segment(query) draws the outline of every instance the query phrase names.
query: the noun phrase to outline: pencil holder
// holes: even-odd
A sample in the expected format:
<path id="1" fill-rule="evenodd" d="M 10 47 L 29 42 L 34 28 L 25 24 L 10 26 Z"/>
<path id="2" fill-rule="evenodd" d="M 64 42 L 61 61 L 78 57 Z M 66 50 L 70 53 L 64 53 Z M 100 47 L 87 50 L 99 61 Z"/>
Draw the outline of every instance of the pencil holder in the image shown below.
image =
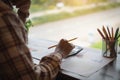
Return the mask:
<path id="1" fill-rule="evenodd" d="M 117 51 L 118 41 L 116 40 L 110 40 L 102 39 L 102 50 L 103 56 L 109 58 L 113 58 L 117 57 Z"/>

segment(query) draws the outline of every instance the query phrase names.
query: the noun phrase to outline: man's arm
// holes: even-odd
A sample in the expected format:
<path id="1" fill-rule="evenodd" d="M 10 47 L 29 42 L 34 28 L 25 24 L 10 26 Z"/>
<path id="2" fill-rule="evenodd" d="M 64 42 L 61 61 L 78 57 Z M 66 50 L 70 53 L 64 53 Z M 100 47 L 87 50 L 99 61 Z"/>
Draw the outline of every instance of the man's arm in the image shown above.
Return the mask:
<path id="1" fill-rule="evenodd" d="M 32 59 L 28 48 L 25 43 L 23 37 L 21 30 L 22 29 L 24 29 L 22 24 L 18 18 L 14 13 L 9 11 L 10 12 L 5 11 L 3 16 L 1 12 L 0 19 L 1 24 L 0 27 L 0 68 L 1 74 L 0 74 L 4 79 L 9 80 L 35 80 L 37 75 L 38 80 L 50 80 L 56 76 L 59 70 L 59 65 L 61 61 L 62 57 L 61 54 L 58 53 L 47 56 L 42 59 L 39 65 L 35 66 L 36 65 L 33 65 Z M 1 5 L 0 7 L 1 9 Z"/>
<path id="2" fill-rule="evenodd" d="M 54 80 L 52 79 L 56 78 L 57 75 L 60 70 L 60 65 L 62 57 L 63 56 L 59 53 L 54 53 L 54 54 L 46 56 L 47 57 L 42 58 L 41 62 L 39 64 L 41 68 L 41 74 L 39 75 L 41 80 Z M 46 75 L 47 75 L 47 76 L 46 77 Z"/>

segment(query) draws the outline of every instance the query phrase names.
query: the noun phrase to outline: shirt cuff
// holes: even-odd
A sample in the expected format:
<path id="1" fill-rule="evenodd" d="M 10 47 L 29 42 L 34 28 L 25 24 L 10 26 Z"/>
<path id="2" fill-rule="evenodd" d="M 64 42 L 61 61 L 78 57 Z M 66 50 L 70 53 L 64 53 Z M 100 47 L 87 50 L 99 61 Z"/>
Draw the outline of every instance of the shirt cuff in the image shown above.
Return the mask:
<path id="1" fill-rule="evenodd" d="M 56 61 L 61 62 L 62 58 L 62 54 L 58 53 L 55 53 L 48 55 Z"/>

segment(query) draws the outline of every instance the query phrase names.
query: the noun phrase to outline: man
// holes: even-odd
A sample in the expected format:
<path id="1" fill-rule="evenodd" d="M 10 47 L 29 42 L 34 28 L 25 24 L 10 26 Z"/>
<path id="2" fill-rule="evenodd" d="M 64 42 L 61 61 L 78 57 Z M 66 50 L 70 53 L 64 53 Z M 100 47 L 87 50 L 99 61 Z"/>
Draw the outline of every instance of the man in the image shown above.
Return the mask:
<path id="1" fill-rule="evenodd" d="M 24 31 L 25 31 L 24 24 L 27 16 L 23 16 L 27 14 L 28 14 L 29 5 L 30 5 L 30 1 L 28 0 L 19 0 L 21 1 L 15 0 L 9 0 L 12 4 L 16 5 L 19 9 L 18 10 L 18 14 L 15 13 L 10 6 L 5 3 L 4 1 L 0 0 L 0 76 L 1 80 L 51 80 L 55 79 L 56 76 L 60 69 L 60 65 L 62 58 L 66 57 L 74 47 L 74 46 L 69 43 L 68 42 L 68 41 L 63 39 L 61 40 L 60 41 L 54 52 L 47 56 L 43 57 L 38 65 L 34 65 L 31 55 L 25 41 L 26 39 Z M 19 14 L 19 10 L 20 8 L 20 12 Z M 25 3 L 27 6 L 26 8 Z M 27 2 L 28 4 L 26 4 Z"/>

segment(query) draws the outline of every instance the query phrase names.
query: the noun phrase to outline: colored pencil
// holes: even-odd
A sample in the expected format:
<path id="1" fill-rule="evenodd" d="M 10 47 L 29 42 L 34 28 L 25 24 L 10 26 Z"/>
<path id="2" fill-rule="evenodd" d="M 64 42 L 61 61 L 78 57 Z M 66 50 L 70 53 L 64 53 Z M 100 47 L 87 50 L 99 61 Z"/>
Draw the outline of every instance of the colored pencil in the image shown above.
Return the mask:
<path id="1" fill-rule="evenodd" d="M 105 37 L 99 29 L 97 29 L 97 30 L 103 39 L 105 39 Z"/>
<path id="2" fill-rule="evenodd" d="M 54 45 L 49 47 L 47 48 L 50 49 L 57 46 L 58 45 Z M 67 41 L 69 42 L 77 39 L 77 37 L 69 40 Z"/>

